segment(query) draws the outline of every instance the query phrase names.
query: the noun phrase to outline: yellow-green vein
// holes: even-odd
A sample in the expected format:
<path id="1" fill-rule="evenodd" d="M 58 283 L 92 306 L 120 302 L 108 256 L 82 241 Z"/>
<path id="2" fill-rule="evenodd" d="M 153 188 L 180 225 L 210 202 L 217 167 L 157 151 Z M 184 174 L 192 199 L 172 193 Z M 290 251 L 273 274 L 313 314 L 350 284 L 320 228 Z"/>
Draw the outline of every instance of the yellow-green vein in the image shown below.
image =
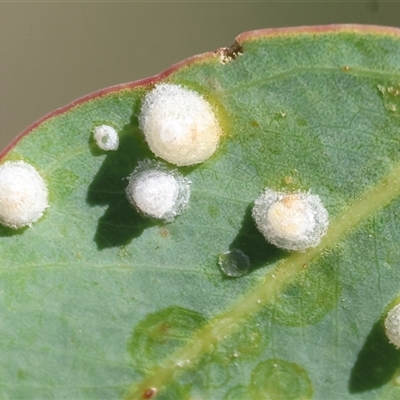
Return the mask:
<path id="1" fill-rule="evenodd" d="M 277 295 L 283 290 L 304 267 L 316 259 L 328 248 L 338 243 L 352 229 L 356 228 L 362 220 L 372 215 L 380 208 L 388 203 L 400 194 L 400 165 L 398 165 L 376 185 L 361 196 L 335 218 L 320 245 L 303 253 L 294 253 L 277 265 L 274 269 L 267 273 L 261 284 L 253 288 L 227 310 L 211 319 L 206 326 L 196 332 L 192 340 L 155 368 L 139 383 L 132 388 L 127 398 L 130 400 L 142 398 L 142 394 L 149 388 L 162 388 L 186 367 L 191 366 L 216 343 L 226 338 L 244 321 L 266 304 L 272 302 Z"/>

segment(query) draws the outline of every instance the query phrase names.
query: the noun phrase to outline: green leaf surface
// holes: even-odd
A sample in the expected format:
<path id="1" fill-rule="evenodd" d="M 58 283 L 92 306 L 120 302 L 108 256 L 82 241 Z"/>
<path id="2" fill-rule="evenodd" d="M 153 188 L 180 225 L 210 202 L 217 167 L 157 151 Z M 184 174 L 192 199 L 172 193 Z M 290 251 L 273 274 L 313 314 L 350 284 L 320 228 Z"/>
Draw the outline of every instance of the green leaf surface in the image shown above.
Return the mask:
<path id="1" fill-rule="evenodd" d="M 33 227 L 15 231 L 0 226 L 0 355 L 0 398 L 9 399 L 241 399 L 396 399 L 400 397 L 400 352 L 386 340 L 381 320 L 400 292 L 400 30 L 365 26 L 331 26 L 257 31 L 240 35 L 234 47 L 194 57 L 155 77 L 99 91 L 50 114 L 28 129 L 3 154 L 2 161 L 23 159 L 36 167 L 49 186 L 50 207 Z M 156 223 L 141 216 L 125 200 L 126 179 L 141 159 L 153 158 L 137 124 L 143 95 L 158 82 L 176 83 L 200 92 L 215 108 L 225 134 L 216 153 L 201 165 L 179 169 L 193 183 L 189 209 L 171 223 Z M 284 252 L 267 243 L 257 230 L 251 217 L 252 203 L 265 187 L 287 191 L 304 190 L 320 196 L 330 215 L 330 228 L 319 246 L 304 252 Z M 229 249 L 241 249 L 250 259 L 250 271 L 240 278 L 224 277 L 218 265 L 218 258 Z M 94 126 L 109 123 L 120 133 L 119 150 L 107 153 L 97 149 L 92 137 Z"/>

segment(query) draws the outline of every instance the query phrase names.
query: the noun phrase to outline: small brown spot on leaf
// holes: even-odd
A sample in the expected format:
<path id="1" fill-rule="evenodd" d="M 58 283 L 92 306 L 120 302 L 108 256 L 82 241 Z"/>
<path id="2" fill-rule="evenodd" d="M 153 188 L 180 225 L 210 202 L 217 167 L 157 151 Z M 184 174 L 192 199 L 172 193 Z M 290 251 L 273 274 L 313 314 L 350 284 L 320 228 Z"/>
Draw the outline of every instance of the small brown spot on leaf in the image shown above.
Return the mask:
<path id="1" fill-rule="evenodd" d="M 169 230 L 167 228 L 163 227 L 164 228 L 160 228 L 160 234 L 163 238 L 167 238 L 170 234 Z"/>
<path id="2" fill-rule="evenodd" d="M 347 66 L 343 66 L 342 69 L 342 71 L 346 72 L 350 70 L 350 67 L 346 65 Z"/>
<path id="3" fill-rule="evenodd" d="M 252 126 L 256 128 L 260 128 L 258 127 L 260 126 L 258 122 L 254 120 L 252 120 L 251 123 Z"/>
<path id="4" fill-rule="evenodd" d="M 167 322 L 161 322 L 156 328 L 154 331 L 155 332 L 157 336 L 163 336 L 167 334 L 171 328 L 171 325 Z"/>
<path id="5" fill-rule="evenodd" d="M 143 394 L 143 399 L 152 399 L 157 393 L 157 389 L 155 388 L 147 388 Z"/>

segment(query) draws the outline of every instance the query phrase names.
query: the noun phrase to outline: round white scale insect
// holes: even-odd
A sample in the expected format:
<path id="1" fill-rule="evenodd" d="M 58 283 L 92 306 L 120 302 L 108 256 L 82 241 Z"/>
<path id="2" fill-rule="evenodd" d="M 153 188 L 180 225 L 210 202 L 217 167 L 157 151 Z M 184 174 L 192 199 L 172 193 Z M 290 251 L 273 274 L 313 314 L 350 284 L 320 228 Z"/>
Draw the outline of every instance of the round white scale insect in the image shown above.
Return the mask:
<path id="1" fill-rule="evenodd" d="M 163 220 L 167 222 L 171 221 L 185 209 L 188 204 L 190 196 L 190 181 L 186 178 L 176 171 L 167 170 L 162 164 L 147 160 L 140 163 L 134 171 L 129 177 L 129 183 L 126 189 L 127 197 L 131 204 L 135 206 L 138 211 L 149 217 Z"/>
<path id="2" fill-rule="evenodd" d="M 308 248 L 317 246 L 327 230 L 328 224 L 328 213 L 318 196 L 300 192 L 292 193 L 277 192 L 267 188 L 264 193 L 256 199 L 252 212 L 253 217 L 259 230 L 263 234 L 267 241 L 281 248 L 288 250 L 295 250 L 302 251 Z"/>
<path id="3" fill-rule="evenodd" d="M 45 182 L 34 167 L 22 161 L 10 161 L 0 165 L 0 223 L 6 226 L 16 229 L 26 226 L 30 226 L 42 216 L 44 211 L 48 206 L 48 190 Z"/>
<path id="4" fill-rule="evenodd" d="M 94 138 L 97 144 L 102 150 L 109 151 L 114 151 L 118 149 L 119 143 L 119 139 L 118 135 L 116 131 L 113 127 L 106 125 L 102 125 L 95 128 L 93 134 L 94 132 Z"/>
<path id="5" fill-rule="evenodd" d="M 152 152 L 157 156 L 171 163 L 181 166 L 187 166 L 203 162 L 213 154 L 218 146 L 221 133 L 220 126 L 210 104 L 197 92 L 172 84 L 159 84 L 145 96 L 139 118 L 139 125 L 144 133 L 147 142 Z"/>
<path id="6" fill-rule="evenodd" d="M 385 319 L 384 326 L 385 324 L 385 331 L 389 341 L 393 344 L 398 348 L 400 348 L 400 304 L 398 304 L 389 311 Z"/>

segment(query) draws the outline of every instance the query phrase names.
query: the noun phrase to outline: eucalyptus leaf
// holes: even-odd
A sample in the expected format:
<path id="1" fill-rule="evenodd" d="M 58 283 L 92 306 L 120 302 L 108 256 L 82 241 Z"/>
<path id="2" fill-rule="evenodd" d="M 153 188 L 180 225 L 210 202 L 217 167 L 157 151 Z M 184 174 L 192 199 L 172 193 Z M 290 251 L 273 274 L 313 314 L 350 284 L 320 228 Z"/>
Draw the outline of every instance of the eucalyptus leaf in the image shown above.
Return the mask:
<path id="1" fill-rule="evenodd" d="M 0 226 L 1 271 L 0 276 L 0 397 L 6 399 L 151 399 L 395 399 L 400 397 L 400 353 L 386 338 L 382 322 L 389 306 L 398 301 L 400 282 L 400 29 L 366 26 L 344 25 L 254 31 L 240 35 L 232 47 L 201 55 L 179 63 L 158 76 L 101 90 L 46 116 L 26 130 L 2 153 L 2 162 L 22 160 L 34 166 L 48 185 L 50 206 L 34 226 L 16 230 Z M 144 95 L 159 82 L 177 84 L 200 93 L 213 106 L 224 133 L 215 154 L 199 165 L 178 169 L 191 183 L 190 206 L 171 223 L 158 222 L 140 215 L 128 202 L 125 192 L 129 176 L 141 160 L 154 158 L 139 127 L 138 119 Z M 318 194 L 329 213 L 329 230 L 318 246 L 303 252 L 286 252 L 267 243 L 250 216 L 254 201 L 266 187 L 280 191 Z M 108 152 L 100 149 L 93 138 L 93 130 L 100 125 L 112 126 L 119 134 L 119 149 Z M 240 254 L 245 266 L 231 274 L 225 274 L 227 254 Z"/>

